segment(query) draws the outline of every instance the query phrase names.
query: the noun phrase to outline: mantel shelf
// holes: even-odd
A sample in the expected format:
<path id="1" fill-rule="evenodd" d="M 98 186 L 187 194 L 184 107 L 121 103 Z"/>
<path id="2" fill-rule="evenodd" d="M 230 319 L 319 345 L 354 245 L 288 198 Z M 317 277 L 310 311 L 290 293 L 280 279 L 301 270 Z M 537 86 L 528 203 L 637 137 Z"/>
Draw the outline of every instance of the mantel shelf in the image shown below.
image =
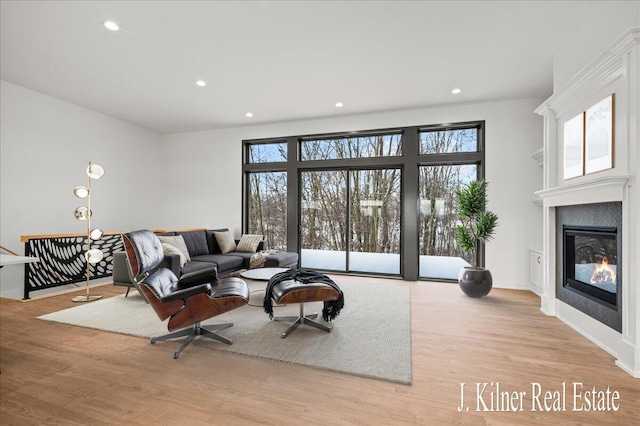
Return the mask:
<path id="1" fill-rule="evenodd" d="M 609 176 L 596 179 L 563 186 L 546 189 L 534 192 L 543 200 L 544 205 L 549 207 L 607 202 L 623 201 L 625 187 L 630 184 L 631 176 L 627 175 L 619 175 L 617 176 Z"/>

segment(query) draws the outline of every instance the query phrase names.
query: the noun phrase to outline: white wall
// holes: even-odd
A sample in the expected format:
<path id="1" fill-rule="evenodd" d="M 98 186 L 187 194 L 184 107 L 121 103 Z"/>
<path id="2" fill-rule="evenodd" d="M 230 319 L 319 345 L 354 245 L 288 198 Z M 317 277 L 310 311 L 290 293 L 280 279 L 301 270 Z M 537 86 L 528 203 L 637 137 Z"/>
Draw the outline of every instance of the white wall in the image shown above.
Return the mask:
<path id="1" fill-rule="evenodd" d="M 553 71 L 553 92 L 557 93 L 573 76 L 595 59 L 596 55 L 603 51 L 623 33 L 630 28 L 640 26 L 640 1 L 622 1 L 590 2 L 589 7 L 593 12 L 572 32 L 572 36 L 560 41 L 554 58 Z"/>
<path id="2" fill-rule="evenodd" d="M 541 170 L 530 156 L 542 143 L 541 118 L 531 112 L 540 103 L 539 99 L 422 109 L 253 126 L 221 130 L 160 136 L 156 133 L 2 80 L 1 85 L 1 188 L 0 233 L 2 245 L 23 254 L 22 235 L 76 232 L 84 232 L 83 226 L 73 218 L 73 210 L 82 203 L 72 195 L 74 186 L 87 184 L 84 170 L 88 159 L 106 168 L 105 178 L 94 182 L 93 225 L 110 232 L 142 228 L 230 227 L 238 237 L 241 231 L 241 140 L 248 139 L 465 121 L 486 120 L 486 153 L 487 178 L 490 182 L 490 206 L 501 218 L 496 239 L 487 245 L 487 264 L 492 270 L 496 286 L 528 287 L 528 249 L 541 247 L 541 209 L 533 205 L 531 194 L 541 186 Z M 22 267 L 4 267 L 0 271 L 2 297 L 22 298 L 23 272 Z"/>
<path id="3" fill-rule="evenodd" d="M 0 223 L 0 239 L 2 245 L 20 254 L 24 254 L 24 246 L 20 241 L 20 235 L 29 235 L 85 232 L 85 226 L 75 219 L 73 213 L 76 207 L 86 204 L 73 196 L 73 188 L 87 184 L 86 166 L 89 160 L 104 167 L 106 171 L 104 178 L 93 182 L 92 211 L 92 225 L 107 231 L 120 231 L 143 227 L 158 227 L 162 225 L 160 207 L 164 202 L 162 182 L 163 168 L 161 164 L 160 138 L 159 134 L 122 121 L 1 80 L 0 91 L 0 170 L 1 174 Z M 0 269 L 1 297 L 22 298 L 23 278 L 23 266 L 7 266 Z"/>
<path id="4" fill-rule="evenodd" d="M 241 232 L 242 191 L 241 186 L 241 140 L 357 130 L 388 128 L 398 126 L 435 124 L 479 120 L 486 120 L 486 178 L 489 182 L 490 208 L 500 216 L 500 223 L 495 240 L 487 244 L 487 266 L 491 268 L 496 286 L 528 288 L 528 249 L 542 247 L 541 227 L 542 223 L 541 208 L 532 204 L 533 192 L 542 187 L 542 171 L 530 155 L 542 146 L 542 119 L 532 112 L 542 99 L 533 99 L 494 103 L 485 103 L 442 108 L 430 108 L 261 125 L 221 130 L 169 135 L 162 136 L 166 168 L 174 177 L 166 180 L 166 189 L 172 202 L 164 205 L 164 222 L 166 228 L 204 227 L 230 227 L 238 237 Z"/>

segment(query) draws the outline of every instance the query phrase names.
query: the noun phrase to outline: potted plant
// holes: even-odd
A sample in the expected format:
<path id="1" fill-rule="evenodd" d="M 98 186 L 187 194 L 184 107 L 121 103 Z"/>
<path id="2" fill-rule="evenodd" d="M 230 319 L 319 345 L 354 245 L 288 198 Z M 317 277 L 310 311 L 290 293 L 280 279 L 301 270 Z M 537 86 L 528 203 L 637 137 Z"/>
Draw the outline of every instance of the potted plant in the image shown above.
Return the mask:
<path id="1" fill-rule="evenodd" d="M 497 214 L 486 210 L 487 200 L 486 190 L 488 185 L 487 181 L 472 181 L 465 187 L 456 189 L 455 193 L 458 203 L 460 223 L 456 228 L 456 240 L 461 250 L 472 253 L 473 265 L 461 269 L 458 279 L 459 284 L 464 293 L 471 297 L 482 297 L 488 294 L 492 287 L 492 277 L 489 270 L 478 266 L 478 249 L 480 244 L 492 240 L 498 220 Z"/>

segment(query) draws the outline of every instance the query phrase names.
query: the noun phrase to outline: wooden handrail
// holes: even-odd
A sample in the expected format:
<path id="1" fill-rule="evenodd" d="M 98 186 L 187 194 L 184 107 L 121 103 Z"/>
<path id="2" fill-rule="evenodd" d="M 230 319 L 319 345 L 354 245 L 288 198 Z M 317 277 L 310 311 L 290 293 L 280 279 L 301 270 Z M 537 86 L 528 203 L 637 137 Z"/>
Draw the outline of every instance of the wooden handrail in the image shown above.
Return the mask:
<path id="1" fill-rule="evenodd" d="M 85 237 L 88 235 L 85 233 L 67 233 L 63 234 L 54 234 L 32 235 L 22 235 L 19 240 L 24 243 L 32 239 L 64 238 L 67 237 Z M 163 229 L 155 229 L 151 231 L 155 233 L 178 232 L 184 232 L 205 230 L 209 228 L 183 228 L 179 229 L 175 229 L 171 230 Z M 122 231 L 111 231 L 107 232 L 104 232 L 104 235 L 111 235 L 122 234 Z"/>
<path id="2" fill-rule="evenodd" d="M 78 237 L 85 237 L 88 235 L 85 233 L 68 233 L 64 234 L 54 234 L 32 235 L 23 235 L 19 238 L 21 242 L 25 243 L 33 239 L 44 239 L 55 238 Z M 122 231 L 110 231 L 108 232 L 104 232 L 104 235 L 115 235 L 122 234 Z M 161 228 L 160 230 L 151 230 L 155 233 L 161 232 L 170 232 Z"/>

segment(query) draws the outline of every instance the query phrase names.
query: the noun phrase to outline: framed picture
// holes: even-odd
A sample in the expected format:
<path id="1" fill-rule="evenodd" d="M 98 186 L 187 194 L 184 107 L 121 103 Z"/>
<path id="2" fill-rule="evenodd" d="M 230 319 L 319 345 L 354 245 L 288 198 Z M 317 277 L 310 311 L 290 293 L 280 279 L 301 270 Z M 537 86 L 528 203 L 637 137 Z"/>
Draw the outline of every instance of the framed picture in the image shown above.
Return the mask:
<path id="1" fill-rule="evenodd" d="M 584 112 L 564 123 L 564 179 L 568 179 L 584 175 Z"/>
<path id="2" fill-rule="evenodd" d="M 586 111 L 585 120 L 585 174 L 613 168 L 613 106 L 614 96 L 613 94 L 594 105 Z"/>

